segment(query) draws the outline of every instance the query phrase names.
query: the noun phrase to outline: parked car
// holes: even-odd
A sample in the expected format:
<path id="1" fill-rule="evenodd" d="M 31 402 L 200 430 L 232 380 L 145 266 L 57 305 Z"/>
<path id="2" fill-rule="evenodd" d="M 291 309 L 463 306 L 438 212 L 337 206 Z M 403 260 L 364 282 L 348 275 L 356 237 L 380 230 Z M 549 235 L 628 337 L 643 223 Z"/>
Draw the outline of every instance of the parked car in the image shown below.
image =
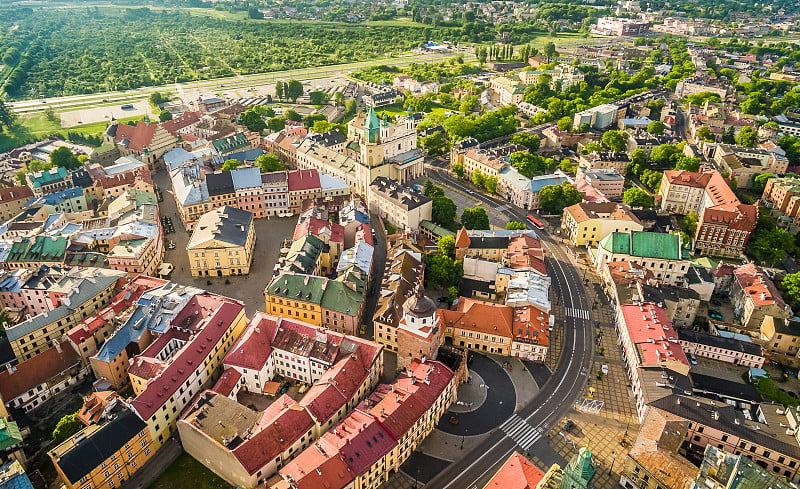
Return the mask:
<path id="1" fill-rule="evenodd" d="M 690 361 L 692 365 L 697 365 L 697 360 L 694 354 L 690 354 Z"/>
<path id="2" fill-rule="evenodd" d="M 563 431 L 568 432 L 574 427 L 574 422 L 571 420 L 567 420 L 563 428 Z"/>
<path id="3" fill-rule="evenodd" d="M 718 320 L 722 320 L 723 318 L 721 314 L 717 311 L 713 310 L 709 310 L 709 316 L 713 319 Z"/>
<path id="4" fill-rule="evenodd" d="M 711 304 L 712 304 L 716 306 L 721 306 L 722 304 L 719 300 L 711 298 L 713 299 L 710 300 Z"/>

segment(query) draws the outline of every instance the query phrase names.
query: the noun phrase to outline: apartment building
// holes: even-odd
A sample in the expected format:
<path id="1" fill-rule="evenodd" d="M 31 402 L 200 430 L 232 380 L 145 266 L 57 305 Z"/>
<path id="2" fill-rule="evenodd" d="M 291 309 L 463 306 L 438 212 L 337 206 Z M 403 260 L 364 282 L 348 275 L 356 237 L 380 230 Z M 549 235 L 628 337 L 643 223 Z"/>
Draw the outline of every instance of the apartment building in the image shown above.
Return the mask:
<path id="1" fill-rule="evenodd" d="M 7 187 L 0 190 L 0 222 L 4 222 L 19 214 L 25 207 L 27 202 L 35 196 L 29 186 L 23 185 L 24 186 Z"/>
<path id="2" fill-rule="evenodd" d="M 671 285 L 677 285 L 682 282 L 689 270 L 690 263 L 683 255 L 681 236 L 677 234 L 658 233 L 639 231 L 634 231 L 626 233 L 613 232 L 600 241 L 594 255 L 594 262 L 598 273 L 611 262 L 626 261 L 640 265 L 653 273 L 658 281 Z"/>
<path id="3" fill-rule="evenodd" d="M 224 206 L 211 211 L 201 216 L 197 223 L 187 246 L 187 251 L 193 277 L 208 276 L 218 276 L 245 275 L 249 274 L 255 243 L 255 229 L 253 225 L 253 213 L 233 207 Z"/>
<path id="4" fill-rule="evenodd" d="M 792 229 L 800 225 L 800 177 L 794 176 L 787 176 L 778 178 L 772 178 L 767 181 L 762 197 L 761 203 L 771 210 L 772 215 L 777 215 L 779 225 L 788 226 Z"/>
<path id="5" fill-rule="evenodd" d="M 583 202 L 564 209 L 562 219 L 562 227 L 574 246 L 594 246 L 611 233 L 620 232 L 643 231 L 643 225 L 626 204 L 609 202 L 597 203 Z"/>
<path id="6" fill-rule="evenodd" d="M 627 153 L 601 152 L 596 151 L 585 155 L 581 155 L 579 159 L 579 167 L 588 170 L 614 170 L 620 175 L 625 175 L 630 162 L 630 158 Z"/>
<path id="7" fill-rule="evenodd" d="M 752 368 L 762 368 L 765 360 L 761 347 L 753 342 L 732 338 L 704 334 L 686 329 L 678 329 L 678 335 L 679 341 L 685 353 Z"/>
<path id="8" fill-rule="evenodd" d="M 733 271 L 734 279 L 730 291 L 731 300 L 736 318 L 744 327 L 754 330 L 758 330 L 766 316 L 786 319 L 790 317 L 791 310 L 782 297 L 776 286 L 763 270 L 750 263 L 737 267 Z"/>
<path id="9" fill-rule="evenodd" d="M 624 177 L 616 170 L 612 168 L 603 168 L 593 169 L 586 167 L 579 166 L 577 170 L 576 179 L 576 185 L 579 189 L 582 182 L 591 187 L 597 192 L 607 199 L 617 199 L 622 197 L 624 190 Z"/>
<path id="10" fill-rule="evenodd" d="M 794 319 L 776 318 L 767 314 L 764 318 L 760 328 L 760 338 L 764 343 L 764 348 L 770 353 L 795 356 L 800 352 L 800 321 Z"/>
<path id="11" fill-rule="evenodd" d="M 431 219 L 432 207 L 432 199 L 409 187 L 402 186 L 399 182 L 382 177 L 378 177 L 370 185 L 367 195 L 367 200 L 371 213 L 379 216 L 401 231 L 414 231 L 418 230 L 422 221 Z"/>

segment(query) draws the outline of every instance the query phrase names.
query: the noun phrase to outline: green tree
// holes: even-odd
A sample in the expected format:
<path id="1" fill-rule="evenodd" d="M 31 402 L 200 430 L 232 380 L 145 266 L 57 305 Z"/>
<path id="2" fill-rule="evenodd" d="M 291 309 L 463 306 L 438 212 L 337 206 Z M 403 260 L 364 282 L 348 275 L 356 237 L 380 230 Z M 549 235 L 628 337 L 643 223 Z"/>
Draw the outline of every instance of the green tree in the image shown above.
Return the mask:
<path id="1" fill-rule="evenodd" d="M 795 249 L 795 243 L 793 237 L 783 229 L 773 224 L 771 228 L 763 227 L 761 219 L 756 230 L 748 243 L 747 251 L 753 258 L 757 262 L 773 266 L 779 263 L 785 259 L 788 252 L 793 252 Z"/>
<path id="2" fill-rule="evenodd" d="M 577 164 L 574 164 L 571 160 L 567 159 L 563 159 L 559 164 L 558 168 L 563 172 L 568 173 L 575 173 L 577 169 Z"/>
<path id="3" fill-rule="evenodd" d="M 59 444 L 66 440 L 73 435 L 83 429 L 84 425 L 77 417 L 77 412 L 63 416 L 57 423 L 52 433 L 52 437 L 55 443 Z"/>
<path id="4" fill-rule="evenodd" d="M 668 163 L 678 151 L 677 146 L 670 144 L 662 144 L 652 149 L 650 153 L 650 159 L 659 164 L 664 165 Z"/>
<path id="5" fill-rule="evenodd" d="M 354 115 L 357 109 L 357 103 L 355 99 L 353 98 L 348 98 L 345 102 L 345 114 L 348 115 Z"/>
<path id="6" fill-rule="evenodd" d="M 438 156 L 444 154 L 447 150 L 448 145 L 445 133 L 442 131 L 437 131 L 422 138 L 421 143 L 422 148 L 426 150 L 430 156 Z"/>
<path id="7" fill-rule="evenodd" d="M 303 86 L 299 81 L 295 80 L 290 80 L 286 88 L 285 93 L 286 98 L 290 99 L 294 103 L 296 103 L 297 99 L 303 95 Z"/>
<path id="8" fill-rule="evenodd" d="M 309 93 L 309 100 L 312 105 L 324 105 L 328 103 L 330 96 L 325 91 L 314 90 Z"/>
<path id="9" fill-rule="evenodd" d="M 517 221 L 511 221 L 506 224 L 506 230 L 523 230 L 527 229 L 527 227 L 524 223 Z"/>
<path id="10" fill-rule="evenodd" d="M 678 157 L 674 169 L 677 170 L 685 170 L 693 172 L 699 171 L 700 162 L 698 158 L 694 157 L 687 157 L 678 153 L 674 155 L 673 154 L 673 158 Z"/>
<path id="11" fill-rule="evenodd" d="M 450 286 L 448 289 L 448 301 L 451 305 L 458 298 L 459 294 L 458 288 L 455 286 Z"/>
<path id="12" fill-rule="evenodd" d="M 239 122 L 243 125 L 249 130 L 255 132 L 260 132 L 264 130 L 267 126 L 262 117 L 257 110 L 253 109 L 248 109 L 240 114 L 239 118 Z"/>
<path id="13" fill-rule="evenodd" d="M 444 193 L 441 187 L 435 185 L 430 179 L 426 179 L 423 189 L 423 195 L 424 195 L 432 199 L 439 197 L 444 196 Z"/>
<path id="14" fill-rule="evenodd" d="M 781 283 L 781 286 L 791 301 L 794 305 L 800 304 L 800 272 L 796 272 L 798 273 L 789 274 L 785 276 Z"/>
<path id="15" fill-rule="evenodd" d="M 693 211 L 689 211 L 681 220 L 680 225 L 681 230 L 690 236 L 694 236 L 697 228 L 698 220 L 699 219 L 697 213 Z"/>
<path id="16" fill-rule="evenodd" d="M 258 166 L 262 172 L 266 173 L 270 172 L 281 171 L 285 169 L 284 165 L 277 157 L 270 153 L 266 153 L 258 157 L 255 161 L 256 166 Z"/>
<path id="17" fill-rule="evenodd" d="M 326 116 L 323 114 L 316 113 L 318 114 L 310 114 L 304 117 L 303 120 L 304 125 L 307 129 L 312 128 L 315 123 L 321 121 L 327 121 Z"/>
<path id="18" fill-rule="evenodd" d="M 754 192 L 758 193 L 762 193 L 764 190 L 768 180 L 775 177 L 774 175 L 766 173 L 754 175 L 751 181 L 751 187 Z"/>
<path id="19" fill-rule="evenodd" d="M 427 271 L 426 276 L 429 286 L 437 288 L 457 285 L 463 275 L 463 270 L 461 262 L 453 260 L 450 256 L 440 254 L 432 255 L 427 258 Z"/>
<path id="20" fill-rule="evenodd" d="M 227 159 L 229 160 L 225 160 L 221 168 L 222 171 L 228 171 L 237 169 L 241 164 L 242 163 L 238 160 L 234 159 Z"/>
<path id="21" fill-rule="evenodd" d="M 741 128 L 739 133 L 735 139 L 737 145 L 748 147 L 754 147 L 757 142 L 757 134 L 753 127 L 745 126 Z"/>
<path id="22" fill-rule="evenodd" d="M 284 99 L 284 82 L 280 81 L 277 81 L 275 85 L 276 98 L 280 100 Z"/>
<path id="23" fill-rule="evenodd" d="M 170 112 L 166 110 L 160 112 L 159 116 L 159 120 L 160 122 L 164 122 L 169 121 L 173 119 L 171 112 Z"/>
<path id="24" fill-rule="evenodd" d="M 548 58 L 548 63 L 552 57 L 556 54 L 556 47 L 554 43 L 552 42 L 548 42 L 545 46 L 543 51 L 545 56 Z"/>
<path id="25" fill-rule="evenodd" d="M 726 127 L 721 138 L 721 142 L 728 144 L 736 144 L 735 137 L 735 129 L 733 125 Z"/>
<path id="26" fill-rule="evenodd" d="M 437 247 L 442 254 L 452 257 L 454 256 L 455 242 L 455 238 L 451 235 L 447 235 L 440 237 L 437 243 Z"/>
<path id="27" fill-rule="evenodd" d="M 460 99 L 459 110 L 466 114 L 470 114 L 478 110 L 480 106 L 479 99 L 478 95 L 465 95 Z"/>
<path id="28" fill-rule="evenodd" d="M 284 116 L 286 120 L 288 120 L 296 122 L 302 122 L 303 118 L 299 113 L 292 109 L 289 109 L 284 112 Z"/>
<path id="29" fill-rule="evenodd" d="M 579 203 L 583 200 L 583 195 L 571 184 L 565 181 L 558 185 L 549 185 L 542 188 L 539 195 L 540 201 L 540 205 L 543 211 L 548 214 L 561 214 L 564 208 Z"/>
<path id="30" fill-rule="evenodd" d="M 604 146 L 605 146 L 614 152 L 621 152 L 625 151 L 626 147 L 626 143 L 624 134 L 620 131 L 616 130 L 609 130 L 604 133 L 601 140 Z"/>
<path id="31" fill-rule="evenodd" d="M 456 216 L 457 208 L 453 201 L 449 198 L 445 196 L 434 197 L 432 204 L 432 219 L 435 223 L 446 227 L 450 225 L 454 222 Z"/>
<path id="32" fill-rule="evenodd" d="M 653 206 L 654 200 L 652 196 L 643 190 L 636 187 L 631 187 L 624 192 L 623 197 L 623 202 L 631 207 L 651 208 Z"/>
<path id="33" fill-rule="evenodd" d="M 62 167 L 71 170 L 76 169 L 81 166 L 77 158 L 67 146 L 61 146 L 50 153 L 50 162 L 55 166 Z"/>
<path id="34" fill-rule="evenodd" d="M 154 107 L 158 107 L 163 104 L 169 101 L 169 97 L 163 93 L 158 91 L 156 91 L 151 93 L 149 97 L 149 101 L 150 105 Z"/>
<path id="35" fill-rule="evenodd" d="M 707 126 L 702 126 L 697 130 L 696 135 L 698 139 L 707 141 L 712 140 L 712 134 L 710 128 Z"/>
<path id="36" fill-rule="evenodd" d="M 496 193 L 498 182 L 498 176 L 485 176 L 483 183 L 483 185 L 487 192 L 492 193 L 492 194 Z"/>
<path id="37" fill-rule="evenodd" d="M 663 134 L 666 128 L 664 123 L 656 120 L 649 123 L 647 127 L 647 131 L 651 134 L 659 136 Z"/>
<path id="38" fill-rule="evenodd" d="M 474 208 L 466 208 L 462 214 L 461 219 L 462 225 L 467 229 L 474 230 L 472 229 L 486 230 L 490 229 L 490 225 L 488 216 L 485 210 L 481 207 Z"/>
<path id="39" fill-rule="evenodd" d="M 459 178 L 463 178 L 465 173 L 463 163 L 458 162 L 451 165 L 452 170 Z"/>
<path id="40" fill-rule="evenodd" d="M 273 117 L 267 122 L 267 126 L 272 132 L 276 132 L 281 130 L 285 128 L 286 119 L 277 117 Z"/>
<path id="41" fill-rule="evenodd" d="M 557 125 L 558 129 L 561 131 L 568 131 L 572 128 L 573 122 L 572 118 L 568 116 L 565 116 L 558 120 Z"/>
<path id="42" fill-rule="evenodd" d="M 589 123 L 583 122 L 585 123 L 581 123 L 578 128 L 578 133 L 586 133 L 590 131 L 591 127 Z"/>
<path id="43" fill-rule="evenodd" d="M 476 168 L 473 172 L 471 178 L 472 183 L 478 186 L 482 186 L 484 181 L 484 176 L 480 171 L 480 170 Z"/>
<path id="44" fill-rule="evenodd" d="M 513 144 L 518 144 L 527 147 L 529 151 L 533 153 L 537 152 L 540 148 L 541 144 L 541 136 L 524 132 L 514 134 L 510 141 Z"/>

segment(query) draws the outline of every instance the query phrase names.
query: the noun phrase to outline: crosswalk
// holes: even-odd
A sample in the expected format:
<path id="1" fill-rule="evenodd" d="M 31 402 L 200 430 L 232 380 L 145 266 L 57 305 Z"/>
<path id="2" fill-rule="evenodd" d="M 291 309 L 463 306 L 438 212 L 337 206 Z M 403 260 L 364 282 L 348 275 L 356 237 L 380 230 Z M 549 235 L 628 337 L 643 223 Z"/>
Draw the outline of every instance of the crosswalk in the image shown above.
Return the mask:
<path id="1" fill-rule="evenodd" d="M 590 319 L 590 314 L 588 310 L 582 309 L 569 308 L 565 308 L 565 312 L 567 316 L 582 319 L 586 319 L 586 320 Z"/>
<path id="2" fill-rule="evenodd" d="M 516 414 L 514 414 L 500 426 L 500 429 L 524 450 L 529 451 L 533 444 L 541 438 L 543 430 L 542 428 L 534 428 L 528 423 Z"/>

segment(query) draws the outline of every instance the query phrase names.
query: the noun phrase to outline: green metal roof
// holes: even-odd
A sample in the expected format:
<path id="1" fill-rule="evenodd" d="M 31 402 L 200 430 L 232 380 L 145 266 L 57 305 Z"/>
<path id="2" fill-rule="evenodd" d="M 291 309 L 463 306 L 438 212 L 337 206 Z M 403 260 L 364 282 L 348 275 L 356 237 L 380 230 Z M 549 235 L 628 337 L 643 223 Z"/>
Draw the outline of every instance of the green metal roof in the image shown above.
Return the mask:
<path id="1" fill-rule="evenodd" d="M 20 431 L 16 422 L 8 420 L 4 418 L 0 418 L 0 450 L 4 450 L 11 447 L 21 444 L 23 440 Z"/>
<path id="2" fill-rule="evenodd" d="M 269 294 L 278 297 L 310 303 L 317 304 L 321 304 L 323 293 L 323 285 L 328 279 L 322 277 L 290 273 L 282 273 L 269 284 L 267 289 Z"/>
<path id="3" fill-rule="evenodd" d="M 363 299 L 363 295 L 352 289 L 346 283 L 336 280 L 328 282 L 327 286 L 324 292 L 323 299 L 321 305 L 323 308 L 354 316 L 358 313 L 361 304 Z"/>
<path id="4" fill-rule="evenodd" d="M 625 254 L 637 257 L 677 260 L 682 259 L 680 240 L 680 236 L 675 234 L 634 231 L 630 233 L 614 232 L 602 240 L 599 246 L 613 254 Z"/>

